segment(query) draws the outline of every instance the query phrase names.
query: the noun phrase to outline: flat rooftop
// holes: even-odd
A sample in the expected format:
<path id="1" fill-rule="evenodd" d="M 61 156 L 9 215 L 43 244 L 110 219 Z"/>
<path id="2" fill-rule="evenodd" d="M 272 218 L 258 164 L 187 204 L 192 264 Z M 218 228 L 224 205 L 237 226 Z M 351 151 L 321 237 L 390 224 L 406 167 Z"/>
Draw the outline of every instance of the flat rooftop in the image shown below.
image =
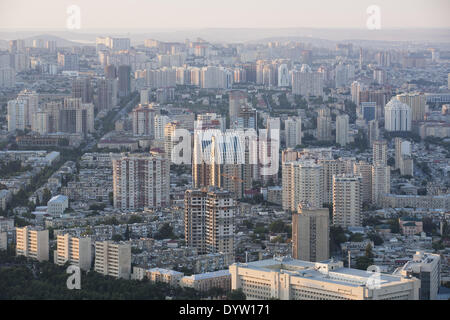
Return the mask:
<path id="1" fill-rule="evenodd" d="M 342 267 L 342 262 L 338 262 L 330 260 L 319 262 L 314 262 L 304 261 L 286 257 L 258 261 L 247 263 L 237 263 L 238 268 L 245 268 L 267 272 L 272 272 L 287 273 L 292 276 L 331 283 L 355 287 L 364 286 L 368 283 L 368 279 L 373 275 L 369 271 Z M 391 284 L 399 282 L 406 277 L 399 275 L 393 275 L 380 273 L 380 277 L 381 285 Z"/>

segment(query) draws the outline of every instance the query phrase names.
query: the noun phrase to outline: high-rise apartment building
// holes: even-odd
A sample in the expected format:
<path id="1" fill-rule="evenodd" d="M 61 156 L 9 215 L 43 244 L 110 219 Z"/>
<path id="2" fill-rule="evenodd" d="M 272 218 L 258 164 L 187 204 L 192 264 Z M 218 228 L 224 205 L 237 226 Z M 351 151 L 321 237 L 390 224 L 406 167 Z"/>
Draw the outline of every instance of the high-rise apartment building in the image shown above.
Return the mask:
<path id="1" fill-rule="evenodd" d="M 168 116 L 157 113 L 158 114 L 155 114 L 154 122 L 155 120 L 154 127 L 154 135 L 155 139 L 159 140 L 164 139 L 164 130 L 166 125 L 170 122 L 170 118 Z"/>
<path id="2" fill-rule="evenodd" d="M 328 208 L 314 208 L 300 204 L 297 212 L 292 213 L 292 238 L 293 248 L 292 257 L 295 259 L 314 262 L 323 261 L 329 259 L 329 212 Z"/>
<path id="3" fill-rule="evenodd" d="M 369 122 L 377 119 L 376 102 L 362 102 L 360 106 L 360 110 L 362 118 L 367 122 Z"/>
<path id="4" fill-rule="evenodd" d="M 234 90 L 229 92 L 229 109 L 230 123 L 232 123 L 236 121 L 239 115 L 240 110 L 242 106 L 246 106 L 247 102 L 247 92 L 239 90 Z"/>
<path id="5" fill-rule="evenodd" d="M 331 132 L 331 117 L 328 113 L 324 112 L 326 113 L 321 114 L 317 117 L 317 121 L 316 138 L 320 141 L 329 141 L 332 139 Z"/>
<path id="6" fill-rule="evenodd" d="M 289 70 L 287 64 L 281 64 L 278 69 L 278 86 L 281 87 L 288 87 L 290 84 Z"/>
<path id="7" fill-rule="evenodd" d="M 73 80 L 72 83 L 72 98 L 81 98 L 81 102 L 84 103 L 89 103 L 93 102 L 93 90 L 91 84 L 91 79 L 87 77 L 83 78 L 78 78 Z"/>
<path id="8" fill-rule="evenodd" d="M 394 139 L 395 145 L 395 169 L 399 169 L 401 175 L 407 175 L 414 176 L 413 169 L 414 169 L 413 164 L 413 160 L 411 156 L 411 142 L 404 140 L 398 137 Z"/>
<path id="9" fill-rule="evenodd" d="M 390 166 L 384 165 L 372 165 L 372 203 L 380 204 L 383 196 L 390 193 Z"/>
<path id="10" fill-rule="evenodd" d="M 413 93 L 406 93 L 397 95 L 396 98 L 403 103 L 409 106 L 411 111 L 411 121 L 423 121 L 425 116 L 426 108 L 426 98 L 424 93 L 415 92 Z"/>
<path id="11" fill-rule="evenodd" d="M 133 135 L 137 136 L 141 136 L 154 137 L 155 131 L 155 118 L 158 113 L 159 115 L 159 110 L 154 104 L 146 105 L 139 104 L 136 108 L 133 109 L 132 114 L 132 121 Z"/>
<path id="12" fill-rule="evenodd" d="M 362 209 L 362 180 L 361 176 L 349 175 L 335 175 L 333 178 L 333 224 L 345 228 L 362 225 L 362 217 L 361 213 Z"/>
<path id="13" fill-rule="evenodd" d="M 185 194 L 185 213 L 184 217 L 185 225 L 185 240 L 187 245 L 198 249 L 199 253 L 216 253 L 220 252 L 234 256 L 234 237 L 235 227 L 234 220 L 237 213 L 237 206 L 232 194 L 228 191 L 218 188 L 211 187 L 192 190 L 187 190 Z"/>
<path id="14" fill-rule="evenodd" d="M 296 70 L 292 70 L 292 92 L 294 95 L 311 96 L 322 96 L 324 84 L 323 83 L 323 77 L 322 73 L 318 72 L 313 72 L 308 65 L 302 65 L 301 69 L 300 71 Z"/>
<path id="15" fill-rule="evenodd" d="M 176 144 L 175 138 L 176 136 L 176 130 L 181 128 L 181 126 L 180 122 L 176 121 L 172 121 L 172 122 L 167 123 L 164 128 L 164 150 L 168 159 L 172 161 L 173 157 L 176 157 L 173 153 L 173 149 Z"/>
<path id="16" fill-rule="evenodd" d="M 142 209 L 146 207 L 153 208 L 161 208 L 169 205 L 170 201 L 169 195 L 170 167 L 169 159 L 160 155 L 152 154 L 133 154 L 123 153 L 121 154 L 111 154 L 113 170 L 113 181 L 114 207 L 126 210 Z"/>
<path id="17" fill-rule="evenodd" d="M 361 101 L 360 100 L 361 85 L 358 81 L 354 81 L 351 86 L 351 92 L 352 102 L 355 103 L 356 106 L 359 107 Z"/>
<path id="18" fill-rule="evenodd" d="M 110 276 L 117 278 L 129 279 L 131 274 L 131 244 L 122 242 L 117 243 L 110 241 L 95 241 L 95 262 L 94 271 L 102 274 L 106 276 Z"/>
<path id="19" fill-rule="evenodd" d="M 349 117 L 347 114 L 343 114 L 336 117 L 336 143 L 343 147 L 347 145 L 349 142 Z"/>
<path id="20" fill-rule="evenodd" d="M 39 261 L 49 261 L 49 230 L 42 230 L 32 227 L 26 226 L 21 228 L 16 227 L 16 255 L 35 259 Z"/>
<path id="21" fill-rule="evenodd" d="M 33 123 L 36 112 L 38 112 L 39 104 L 39 94 L 33 91 L 27 90 L 22 90 L 18 95 L 16 99 L 8 101 L 7 107 L 8 131 L 20 130 L 24 130 L 26 128 L 32 129 L 34 124 Z"/>
<path id="22" fill-rule="evenodd" d="M 91 103 L 82 103 L 82 98 L 65 98 L 63 104 L 60 108 L 58 114 L 58 131 L 62 132 L 73 133 L 77 133 L 86 134 L 94 132 L 94 105 Z"/>
<path id="23" fill-rule="evenodd" d="M 118 67 L 118 93 L 119 97 L 124 97 L 130 94 L 131 92 L 131 67 L 128 65 L 122 65 Z"/>
<path id="24" fill-rule="evenodd" d="M 386 166 L 387 164 L 387 141 L 385 140 L 375 140 L 372 147 L 373 149 L 373 165 Z"/>
<path id="25" fill-rule="evenodd" d="M 302 145 L 302 125 L 301 118 L 291 118 L 291 117 L 286 120 L 285 121 L 285 136 L 286 148 L 294 148 L 298 145 Z"/>
<path id="26" fill-rule="evenodd" d="M 116 106 L 118 102 L 117 100 L 118 88 L 118 79 L 101 78 L 97 80 L 97 97 L 96 106 L 99 111 L 105 110 L 109 110 Z"/>
<path id="27" fill-rule="evenodd" d="M 299 203 L 313 207 L 321 208 L 324 202 L 323 192 L 324 178 L 322 165 L 318 164 L 311 160 L 297 160 L 299 161 L 285 162 L 282 166 L 282 185 L 283 209 L 295 212 L 298 208 Z"/>
<path id="28" fill-rule="evenodd" d="M 378 120 L 372 120 L 368 122 L 368 133 L 369 145 L 372 146 L 374 142 L 374 141 L 379 140 L 380 136 L 380 133 L 379 124 Z"/>
<path id="29" fill-rule="evenodd" d="M 63 265 L 68 262 L 72 265 L 76 265 L 81 269 L 86 271 L 90 270 L 92 262 L 92 249 L 91 238 L 73 237 L 68 234 L 62 235 L 57 235 L 57 248 L 54 252 L 54 263 L 59 265 Z"/>
<path id="30" fill-rule="evenodd" d="M 360 161 L 354 164 L 354 174 L 361 177 L 362 202 L 365 203 L 372 203 L 372 165 L 367 162 L 363 161 Z"/>

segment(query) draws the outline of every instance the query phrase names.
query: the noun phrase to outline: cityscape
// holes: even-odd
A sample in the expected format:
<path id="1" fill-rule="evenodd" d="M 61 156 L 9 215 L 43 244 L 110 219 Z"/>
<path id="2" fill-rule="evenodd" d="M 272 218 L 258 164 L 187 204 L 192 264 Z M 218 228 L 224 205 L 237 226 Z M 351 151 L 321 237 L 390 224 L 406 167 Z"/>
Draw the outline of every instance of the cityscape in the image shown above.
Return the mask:
<path id="1" fill-rule="evenodd" d="M 88 2 L 42 1 L 41 7 L 7 0 L 0 7 L 0 106 L 0 300 L 194 300 L 199 301 L 266 300 L 450 300 L 450 45 L 449 2 L 414 0 L 405 12 L 383 0 L 378 4 L 344 0 L 342 6 L 355 5 L 344 14 L 337 1 L 322 1 L 331 7 L 305 9 L 299 25 L 293 12 L 303 5 L 280 0 L 293 9 L 283 18 L 270 0 L 266 9 L 245 3 L 231 22 L 230 10 L 239 11 L 239 3 L 187 3 L 157 4 L 153 1 L 126 7 L 111 5 L 109 17 Z M 211 317 L 213 309 L 191 309 L 193 315 Z M 404 17 L 415 10 L 425 15 L 422 21 Z M 269 301 L 258 309 L 250 312 L 269 315 Z M 179 310 L 179 315 L 190 314 L 189 305 Z M 240 314 L 229 305 L 224 314 Z M 199 20 L 194 22 L 193 9 L 199 11 Z M 144 16 L 146 10 L 149 22 L 136 22 Z M 334 8 L 341 18 L 331 18 Z M 23 9 L 23 19 L 14 16 Z"/>

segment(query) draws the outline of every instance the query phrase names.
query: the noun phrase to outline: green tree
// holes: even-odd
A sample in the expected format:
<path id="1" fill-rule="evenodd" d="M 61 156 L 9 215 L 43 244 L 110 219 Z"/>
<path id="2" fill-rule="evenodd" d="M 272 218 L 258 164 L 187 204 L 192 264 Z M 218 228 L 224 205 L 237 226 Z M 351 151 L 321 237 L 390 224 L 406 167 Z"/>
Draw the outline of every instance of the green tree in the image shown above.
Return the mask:
<path id="1" fill-rule="evenodd" d="M 47 204 L 47 203 L 52 197 L 52 195 L 49 189 L 47 188 L 46 187 L 43 191 L 42 198 L 42 202 L 43 204 Z"/>
<path id="2" fill-rule="evenodd" d="M 124 233 L 124 238 L 125 240 L 129 240 L 130 238 L 130 232 L 128 224 L 126 227 L 125 235 Z"/>
<path id="3" fill-rule="evenodd" d="M 392 233 L 400 233 L 400 225 L 398 219 L 393 219 L 389 220 L 389 222 L 390 228 Z"/>
<path id="4" fill-rule="evenodd" d="M 164 223 L 160 228 L 154 238 L 158 240 L 167 239 L 171 239 L 175 237 L 173 231 L 173 227 L 168 223 Z"/>
<path id="5" fill-rule="evenodd" d="M 119 234 L 116 234 L 112 236 L 112 240 L 116 242 L 123 241 L 123 237 Z"/>
<path id="6" fill-rule="evenodd" d="M 228 300 L 246 300 L 246 296 L 242 289 L 243 288 L 238 288 L 240 289 L 230 291 L 227 296 Z"/>

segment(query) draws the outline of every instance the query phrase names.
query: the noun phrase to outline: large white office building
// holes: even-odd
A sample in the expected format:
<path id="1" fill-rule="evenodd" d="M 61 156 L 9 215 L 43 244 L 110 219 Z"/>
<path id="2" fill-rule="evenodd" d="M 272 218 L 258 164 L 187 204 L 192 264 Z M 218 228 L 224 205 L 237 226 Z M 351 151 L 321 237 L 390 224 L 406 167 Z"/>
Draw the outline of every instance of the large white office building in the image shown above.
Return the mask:
<path id="1" fill-rule="evenodd" d="M 242 289 L 248 300 L 268 300 L 273 298 L 283 300 L 419 300 L 420 279 L 408 278 L 401 275 L 379 274 L 379 277 L 367 271 L 342 267 L 343 263 L 339 261 L 309 262 L 284 257 L 247 263 L 235 263 L 228 268 L 231 274 L 232 290 Z"/>

